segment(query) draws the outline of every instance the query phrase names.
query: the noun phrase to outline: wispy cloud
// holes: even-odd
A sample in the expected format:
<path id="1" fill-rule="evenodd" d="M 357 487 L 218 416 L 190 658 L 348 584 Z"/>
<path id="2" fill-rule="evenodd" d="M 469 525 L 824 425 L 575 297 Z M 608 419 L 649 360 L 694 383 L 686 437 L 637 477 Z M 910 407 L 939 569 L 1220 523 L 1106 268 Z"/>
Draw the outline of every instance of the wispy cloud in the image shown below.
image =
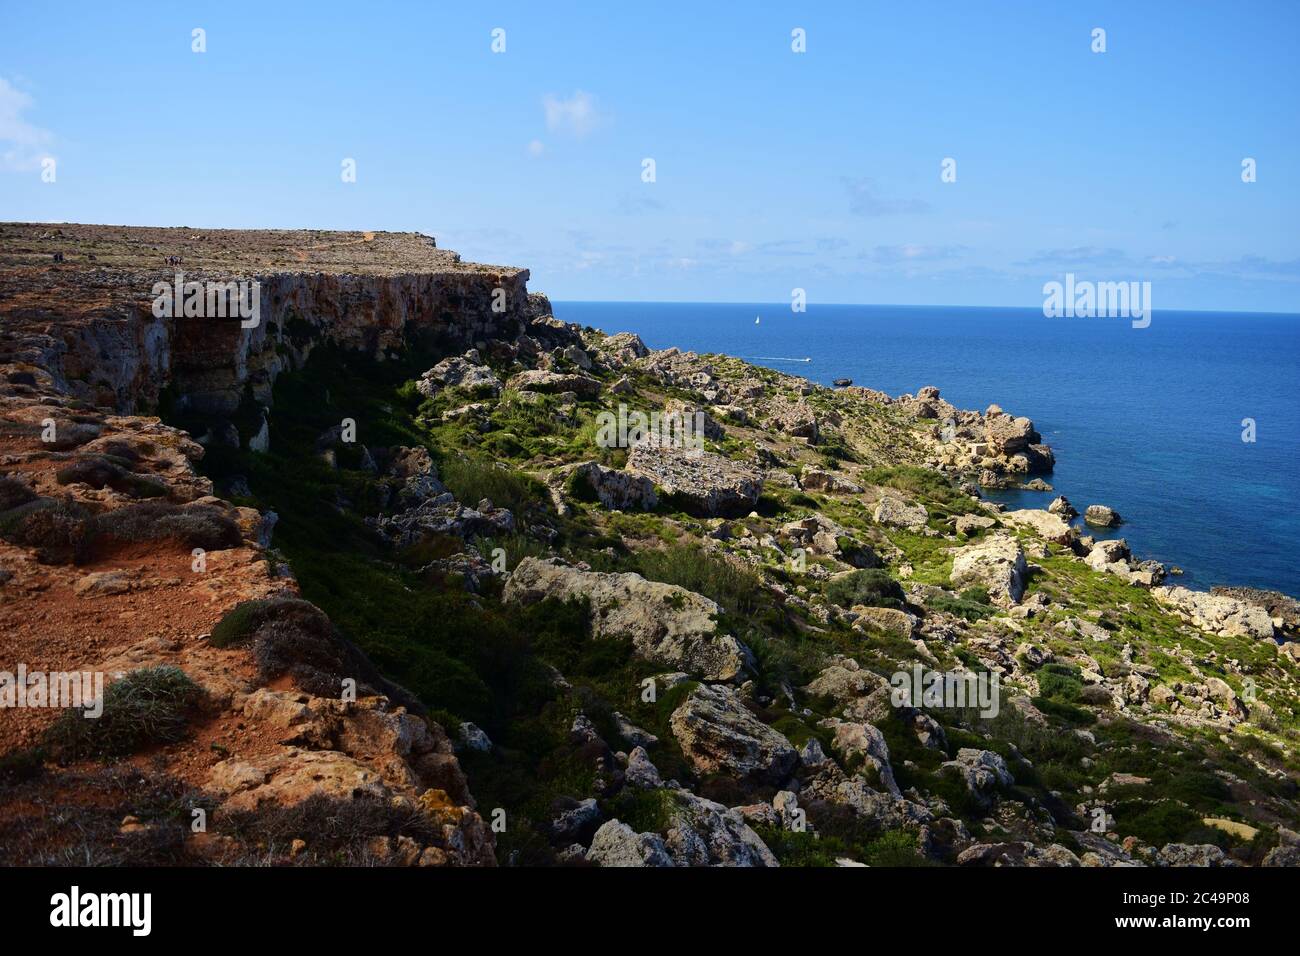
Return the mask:
<path id="1" fill-rule="evenodd" d="M 1294 281 L 1300 277 L 1300 259 L 1274 260 L 1255 255 L 1247 255 L 1231 260 L 1190 260 L 1171 254 L 1133 255 L 1121 249 L 1106 247 L 1080 246 L 1067 248 L 1043 250 L 1023 260 L 1013 263 L 1016 268 L 1040 271 L 1108 270 L 1112 274 L 1122 271 L 1134 274 L 1157 274 L 1163 277 L 1187 278 L 1208 277 L 1263 281 Z"/>
<path id="2" fill-rule="evenodd" d="M 597 110 L 595 98 L 590 94 L 577 89 L 569 98 L 563 98 L 550 93 L 543 97 L 543 106 L 547 128 L 553 133 L 568 133 L 580 138 L 585 136 L 600 124 L 602 118 Z"/>
<path id="3" fill-rule="evenodd" d="M 877 264 L 886 264 L 932 262 L 955 259 L 968 252 L 966 247 L 958 245 L 950 245 L 936 246 L 920 244 L 901 244 L 899 245 L 878 245 L 862 254 L 861 258 Z"/>
<path id="4" fill-rule="evenodd" d="M 850 198 L 849 209 L 853 214 L 871 218 L 895 215 L 926 213 L 930 208 L 928 203 L 918 199 L 885 199 L 878 195 L 874 182 L 869 179 L 856 179 L 847 177 L 842 180 Z"/>
<path id="5" fill-rule="evenodd" d="M 41 159 L 49 155 L 48 149 L 54 136 L 48 131 L 32 124 L 24 116 L 34 105 L 30 96 L 12 85 L 8 80 L 0 77 L 0 169 L 12 171 L 29 171 L 39 168 Z"/>
<path id="6" fill-rule="evenodd" d="M 1056 266 L 1076 268 L 1087 266 L 1125 266 L 1134 265 L 1134 260 L 1122 249 L 1091 246 L 1078 246 L 1074 247 L 1042 250 L 1017 264 L 1027 266 Z"/>
<path id="7" fill-rule="evenodd" d="M 666 208 L 666 203 L 657 198 L 648 195 L 643 191 L 638 192 L 625 192 L 619 196 L 616 206 L 616 211 L 622 215 L 638 215 L 662 210 Z"/>

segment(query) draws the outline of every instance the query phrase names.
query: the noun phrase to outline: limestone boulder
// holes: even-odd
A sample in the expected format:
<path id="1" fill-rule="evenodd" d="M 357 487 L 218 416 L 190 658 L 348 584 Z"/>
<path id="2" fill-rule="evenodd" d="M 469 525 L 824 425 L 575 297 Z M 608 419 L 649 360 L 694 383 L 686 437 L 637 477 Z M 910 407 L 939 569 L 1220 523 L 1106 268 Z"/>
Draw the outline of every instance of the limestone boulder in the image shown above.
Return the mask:
<path id="1" fill-rule="evenodd" d="M 628 458 L 627 471 L 647 478 L 661 489 L 662 495 L 691 515 L 698 517 L 734 517 L 747 514 L 756 506 L 763 487 L 762 474 L 753 467 L 716 454 L 695 449 L 677 448 L 645 443 L 634 446 Z"/>
<path id="2" fill-rule="evenodd" d="M 950 579 L 955 588 L 974 586 L 986 587 L 992 599 L 1005 605 L 1019 602 L 1025 590 L 1028 571 L 1023 552 L 1016 540 L 1008 535 L 994 535 L 955 551 Z"/>
<path id="3" fill-rule="evenodd" d="M 645 476 L 606 467 L 595 461 L 588 461 L 576 465 L 569 474 L 568 485 L 570 491 L 575 497 L 582 498 L 594 496 L 604 507 L 612 510 L 635 511 L 653 510 L 657 506 L 658 500 L 653 481 Z"/>
<path id="4" fill-rule="evenodd" d="M 928 519 L 928 513 L 924 507 L 918 504 L 910 503 L 894 496 L 886 495 L 879 500 L 873 513 L 874 520 L 878 523 L 908 530 L 917 531 L 924 528 Z"/>
<path id="5" fill-rule="evenodd" d="M 730 680 L 750 667 L 750 652 L 735 637 L 717 632 L 718 605 L 706 597 L 677 586 L 649 581 L 635 573 L 606 573 L 581 570 L 554 559 L 542 559 L 526 556 L 510 575 L 503 593 L 503 601 L 532 605 L 548 597 L 564 601 L 584 598 L 590 606 L 590 624 L 594 638 L 619 637 L 630 639 L 638 656 L 710 680 Z"/>
<path id="6" fill-rule="evenodd" d="M 1247 637 L 1261 640 L 1274 638 L 1273 622 L 1267 611 L 1260 607 L 1227 596 L 1194 591 L 1183 587 L 1153 587 L 1151 592 L 1157 601 L 1191 624 L 1209 633 L 1230 637 Z"/>
<path id="7" fill-rule="evenodd" d="M 592 398 L 598 396 L 601 390 L 600 380 L 585 375 L 564 373 L 541 369 L 532 369 L 514 375 L 505 383 L 508 388 L 517 391 L 527 391 L 548 394 L 559 394 L 571 392 L 582 398 Z"/>
<path id="8" fill-rule="evenodd" d="M 750 781 L 777 784 L 786 779 L 794 768 L 797 758 L 797 751 L 786 737 L 761 721 L 745 706 L 734 689 L 720 685 L 700 685 L 692 690 L 686 699 L 671 715 L 670 726 L 686 758 L 699 774 L 723 774 Z"/>

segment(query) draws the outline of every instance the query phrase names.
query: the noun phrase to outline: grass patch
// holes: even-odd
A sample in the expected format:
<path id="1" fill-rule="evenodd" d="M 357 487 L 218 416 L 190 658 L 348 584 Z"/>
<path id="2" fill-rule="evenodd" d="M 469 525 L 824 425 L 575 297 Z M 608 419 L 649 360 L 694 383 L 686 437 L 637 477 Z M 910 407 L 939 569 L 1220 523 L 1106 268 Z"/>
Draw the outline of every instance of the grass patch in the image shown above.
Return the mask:
<path id="1" fill-rule="evenodd" d="M 66 709 L 46 733 L 45 741 L 52 754 L 61 759 L 124 757 L 151 745 L 177 742 L 185 737 L 190 719 L 197 711 L 204 698 L 203 690 L 175 666 L 159 666 L 132 671 L 105 689 L 100 717 L 88 717 L 84 709 Z"/>

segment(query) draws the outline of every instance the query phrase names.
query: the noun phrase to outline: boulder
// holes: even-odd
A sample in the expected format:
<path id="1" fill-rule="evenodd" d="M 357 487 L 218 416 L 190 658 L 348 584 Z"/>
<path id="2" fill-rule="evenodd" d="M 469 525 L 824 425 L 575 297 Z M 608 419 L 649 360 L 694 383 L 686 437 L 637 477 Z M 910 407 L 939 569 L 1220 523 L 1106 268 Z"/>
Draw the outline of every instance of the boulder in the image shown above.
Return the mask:
<path id="1" fill-rule="evenodd" d="M 819 436 L 819 429 L 817 417 L 813 408 L 803 401 L 792 402 L 782 398 L 775 398 L 769 406 L 769 422 L 772 427 L 790 436 L 806 439 L 810 444 L 815 444 Z"/>
<path id="2" fill-rule="evenodd" d="M 1157 857 L 1159 863 L 1166 866 L 1199 867 L 1214 867 L 1237 866 L 1236 862 L 1229 858 L 1221 848 L 1212 844 L 1193 845 L 1189 844 L 1174 843 L 1166 845 L 1159 850 Z"/>
<path id="3" fill-rule="evenodd" d="M 993 518 L 981 515 L 960 515 L 955 518 L 954 526 L 957 533 L 962 535 L 971 536 L 981 530 L 986 530 L 994 526 L 996 522 Z"/>
<path id="4" fill-rule="evenodd" d="M 1300 601 L 1280 592 L 1247 587 L 1217 586 L 1211 588 L 1211 594 L 1231 598 L 1264 609 L 1280 629 L 1295 632 L 1300 630 Z"/>
<path id="5" fill-rule="evenodd" d="M 924 507 L 918 504 L 910 504 L 898 498 L 886 495 L 880 499 L 873 514 L 874 520 L 878 523 L 914 531 L 924 528 L 928 519 L 928 513 Z"/>
<path id="6" fill-rule="evenodd" d="M 1087 524 L 1098 527 L 1112 527 L 1122 523 L 1122 518 L 1116 511 L 1108 506 L 1097 504 L 1087 506 L 1084 515 L 1084 519 Z"/>
<path id="7" fill-rule="evenodd" d="M 754 468 L 710 452 L 643 444 L 633 446 L 627 462 L 627 471 L 644 476 L 661 488 L 662 496 L 695 517 L 735 517 L 749 513 L 757 504 L 763 485 L 762 475 Z"/>
<path id="8" fill-rule="evenodd" d="M 725 439 L 726 433 L 722 426 L 699 404 L 674 398 L 666 403 L 663 413 L 663 420 L 668 423 L 664 427 L 672 429 L 676 433 L 691 436 L 697 440 L 702 439 L 721 441 Z"/>
<path id="9" fill-rule="evenodd" d="M 474 508 L 469 508 L 456 501 L 450 492 L 426 499 L 403 511 L 390 515 L 367 518 L 366 522 L 397 547 L 404 547 L 417 542 L 426 535 L 465 537 L 495 537 L 511 533 L 515 528 L 514 516 L 510 510 L 495 507 L 492 502 L 485 499 Z"/>
<path id="10" fill-rule="evenodd" d="M 889 684 L 887 680 L 871 671 L 864 669 L 854 659 L 840 656 L 836 658 L 811 682 L 803 689 L 809 694 L 815 696 L 825 696 L 842 703 L 864 697 L 879 688 L 889 689 Z"/>
<path id="11" fill-rule="evenodd" d="M 986 417 L 984 430 L 985 440 L 995 455 L 1007 456 L 1026 451 L 1030 445 L 1038 443 L 1041 436 L 1034 429 L 1032 421 L 1025 417 L 1014 418 L 1006 413 L 991 414 Z"/>
<path id="12" fill-rule="evenodd" d="M 625 772 L 625 780 L 628 785 L 642 789 L 652 789 L 662 787 L 663 782 L 658 770 L 651 761 L 647 752 L 642 746 L 635 746 L 628 758 L 628 762 Z"/>
<path id="13" fill-rule="evenodd" d="M 501 392 L 502 384 L 490 368 L 468 358 L 458 356 L 444 359 L 422 375 L 416 386 L 420 394 L 430 397 L 445 387 L 456 387 L 474 394 L 489 394 L 496 397 Z"/>
<path id="14" fill-rule="evenodd" d="M 1151 593 L 1160 604 L 1175 612 L 1178 616 L 1204 631 L 1221 636 L 1234 637 L 1247 637 L 1261 640 L 1274 638 L 1273 621 L 1265 609 L 1226 596 L 1194 591 L 1183 587 L 1153 587 Z"/>
<path id="15" fill-rule="evenodd" d="M 940 769 L 956 773 L 965 784 L 968 790 L 981 806 L 990 807 L 995 800 L 998 789 L 1013 784 L 1014 779 L 1001 756 L 994 752 L 972 748 L 960 748 L 955 759 L 942 764 Z"/>
<path id="16" fill-rule="evenodd" d="M 653 481 L 647 477 L 616 469 L 608 468 L 595 461 L 587 461 L 574 466 L 569 475 L 568 486 L 575 498 L 593 497 L 605 507 L 612 510 L 652 510 L 657 506 L 658 500 Z"/>
<path id="17" fill-rule="evenodd" d="M 743 703 L 735 690 L 721 685 L 701 685 L 696 687 L 670 717 L 670 726 L 686 758 L 699 774 L 724 774 L 753 782 L 778 784 L 786 779 L 794 768 L 797 758 L 796 750 L 784 736 L 758 719 Z"/>
<path id="18" fill-rule="evenodd" d="M 527 391 L 551 394 L 559 394 L 571 392 L 582 398 L 596 397 L 601 392 L 601 384 L 598 380 L 585 375 L 561 373 L 542 369 L 533 369 L 516 374 L 507 381 L 506 386 L 514 391 Z"/>
<path id="19" fill-rule="evenodd" d="M 995 535 L 959 549 L 954 556 L 950 580 L 955 588 L 974 586 L 985 587 L 993 599 L 1003 604 L 1017 603 L 1023 595 L 1026 584 L 1028 571 L 1021 548 L 1014 538 L 1007 535 Z"/>
<path id="20" fill-rule="evenodd" d="M 872 724 L 863 722 L 850 722 L 830 718 L 820 722 L 820 726 L 830 729 L 833 733 L 832 750 L 841 757 L 846 767 L 853 767 L 861 763 L 873 771 L 874 780 L 868 781 L 877 784 L 897 798 L 902 795 L 895 780 L 890 762 L 888 747 L 883 733 Z"/>
<path id="21" fill-rule="evenodd" d="M 639 747 L 648 747 L 656 745 L 659 741 L 657 736 L 635 725 L 625 716 L 617 711 L 612 711 L 611 716 L 618 733 L 625 741 Z"/>
<path id="22" fill-rule="evenodd" d="M 859 617 L 853 623 L 856 628 L 859 624 L 868 624 L 884 631 L 894 633 L 907 639 L 911 639 L 918 620 L 915 616 L 899 609 L 856 605 L 850 610 Z"/>
<path id="23" fill-rule="evenodd" d="M 1058 496 L 1049 505 L 1047 510 L 1051 513 L 1059 516 L 1068 521 L 1078 516 L 1078 512 L 1065 496 Z"/>
<path id="24" fill-rule="evenodd" d="M 612 368 L 620 369 L 633 362 L 649 355 L 649 351 L 639 336 L 632 333 L 624 332 L 606 337 L 596 344 L 596 352 L 603 361 Z"/>
<path id="25" fill-rule="evenodd" d="M 649 581 L 635 573 L 605 573 L 580 570 L 553 559 L 531 557 L 525 557 L 510 575 L 503 593 L 503 601 L 530 604 L 552 597 L 563 601 L 586 598 L 590 607 L 592 636 L 630 638 L 639 657 L 684 670 L 709 680 L 730 680 L 749 667 L 750 653 L 736 638 L 716 632 L 719 609 L 714 601 L 678 586 Z"/>
<path id="26" fill-rule="evenodd" d="M 800 477 L 800 484 L 803 490 L 814 491 L 819 491 L 832 494 L 859 494 L 864 490 L 861 486 L 844 476 L 834 472 L 817 469 L 809 469 L 805 468 Z"/>
<path id="27" fill-rule="evenodd" d="M 598 829 L 586 854 L 586 861 L 602 867 L 665 867 L 674 865 L 662 838 L 654 833 L 637 833 L 625 824 L 617 820 L 609 820 Z"/>
<path id="28" fill-rule="evenodd" d="M 671 792 L 674 804 L 669 823 L 664 833 L 664 842 L 676 866 L 779 867 L 776 858 L 748 824 L 740 811 L 698 796 L 683 788 Z"/>
<path id="29" fill-rule="evenodd" d="M 1078 535 L 1062 517 L 1049 511 L 1033 509 L 1025 509 L 1005 513 L 1004 518 L 1016 526 L 1028 529 L 1048 543 L 1066 545 Z"/>

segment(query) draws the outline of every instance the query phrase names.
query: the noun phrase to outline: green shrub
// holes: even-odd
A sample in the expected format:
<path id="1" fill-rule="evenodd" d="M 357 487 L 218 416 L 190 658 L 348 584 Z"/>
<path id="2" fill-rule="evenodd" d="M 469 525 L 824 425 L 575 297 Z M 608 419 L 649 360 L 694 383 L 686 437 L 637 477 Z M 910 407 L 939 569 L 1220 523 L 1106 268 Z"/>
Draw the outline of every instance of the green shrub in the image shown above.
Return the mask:
<path id="1" fill-rule="evenodd" d="M 1142 800 L 1120 802 L 1112 811 L 1115 818 L 1117 831 L 1122 835 L 1132 835 L 1151 845 L 1159 847 L 1172 842 L 1181 842 L 1186 834 L 1202 828 L 1200 816 L 1181 804 L 1170 800 L 1162 800 L 1153 803 Z"/>
<path id="2" fill-rule="evenodd" d="M 1048 663 L 1038 673 L 1039 688 L 1041 696 L 1061 703 L 1072 704 L 1079 702 L 1082 686 L 1079 669 L 1071 665 L 1056 663 Z"/>
<path id="3" fill-rule="evenodd" d="M 990 603 L 987 590 L 983 588 L 968 588 L 958 596 L 939 594 L 926 599 L 925 604 L 928 609 L 953 614 L 971 622 L 975 622 L 990 617 L 995 613 L 995 609 Z"/>
<path id="4" fill-rule="evenodd" d="M 268 682 L 288 673 L 304 691 L 325 697 L 340 696 L 345 677 L 357 681 L 357 693 L 361 696 L 383 694 L 421 714 L 425 709 L 408 691 L 386 680 L 363 653 L 340 634 L 325 613 L 310 602 L 294 598 L 270 598 L 243 602 L 235 607 L 214 627 L 209 639 L 217 647 L 227 647 L 250 640 L 260 679 Z"/>
<path id="5" fill-rule="evenodd" d="M 10 785 L 27 781 L 35 778 L 43 772 L 46 753 L 42 747 L 16 750 L 0 756 L 0 785 Z"/>
<path id="6" fill-rule="evenodd" d="M 584 472 L 575 469 L 567 478 L 565 484 L 565 489 L 568 496 L 575 500 L 591 503 L 599 502 L 599 497 L 595 487 Z"/>
<path id="7" fill-rule="evenodd" d="M 441 463 L 440 472 L 442 482 L 462 504 L 472 508 L 483 498 L 489 499 L 495 506 L 508 509 L 520 517 L 550 499 L 544 486 L 535 479 L 517 470 L 499 467 L 494 463 L 472 458 L 449 457 Z"/>
<path id="8" fill-rule="evenodd" d="M 872 468 L 863 474 L 864 480 L 875 485 L 894 488 L 939 506 L 953 514 L 971 513 L 978 510 L 968 495 L 961 491 L 947 478 L 938 472 L 925 468 L 907 465 Z"/>
<path id="9" fill-rule="evenodd" d="M 727 612 L 734 615 L 750 615 L 757 609 L 763 584 L 752 571 L 722 556 L 711 553 L 696 544 L 677 544 L 662 550 L 647 550 L 637 554 L 636 569 L 649 580 L 676 585 L 705 596 L 715 601 Z"/>
<path id="10" fill-rule="evenodd" d="M 0 477 L 0 512 L 5 512 L 36 499 L 37 495 L 33 489 L 20 479 L 6 475 Z"/>
<path id="11" fill-rule="evenodd" d="M 856 605 L 875 607 L 903 608 L 905 596 L 901 585 L 882 569 L 863 569 L 850 572 L 832 580 L 826 586 L 827 599 L 844 608 L 850 608 Z"/>
<path id="12" fill-rule="evenodd" d="M 219 648 L 226 648 L 251 638 L 256 629 L 271 615 L 281 599 L 257 599 L 242 602 L 229 611 L 212 629 L 209 640 L 212 645 Z"/>
<path id="13" fill-rule="evenodd" d="M 109 685 L 104 692 L 100 717 L 87 717 L 84 708 L 66 709 L 46 733 L 46 742 L 52 753 L 61 759 L 123 757 L 150 745 L 176 742 L 185 736 L 189 720 L 205 698 L 202 689 L 175 666 L 165 665 L 135 670 Z"/>

